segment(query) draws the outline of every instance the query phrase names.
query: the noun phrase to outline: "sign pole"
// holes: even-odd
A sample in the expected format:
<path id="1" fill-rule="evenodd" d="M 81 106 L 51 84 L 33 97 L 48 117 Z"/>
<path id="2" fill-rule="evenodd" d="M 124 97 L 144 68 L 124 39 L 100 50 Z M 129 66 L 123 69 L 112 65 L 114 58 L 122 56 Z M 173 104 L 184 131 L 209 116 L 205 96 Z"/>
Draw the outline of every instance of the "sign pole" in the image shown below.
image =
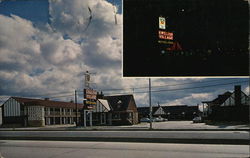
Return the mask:
<path id="1" fill-rule="evenodd" d="M 149 99 L 150 113 L 150 130 L 152 130 L 152 110 L 151 97 L 151 78 L 149 78 Z"/>
<path id="2" fill-rule="evenodd" d="M 78 122 L 77 119 L 78 121 L 77 116 L 77 108 L 78 110 L 77 103 L 77 91 L 75 89 L 75 99 L 76 113 L 76 127 L 78 126 Z"/>

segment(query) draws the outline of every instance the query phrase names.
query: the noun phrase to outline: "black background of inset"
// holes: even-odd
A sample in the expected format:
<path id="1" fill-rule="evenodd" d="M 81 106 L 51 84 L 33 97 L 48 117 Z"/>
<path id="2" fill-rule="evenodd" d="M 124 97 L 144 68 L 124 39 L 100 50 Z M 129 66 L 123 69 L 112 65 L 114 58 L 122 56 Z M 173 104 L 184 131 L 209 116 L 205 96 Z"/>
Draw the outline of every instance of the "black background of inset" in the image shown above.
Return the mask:
<path id="1" fill-rule="evenodd" d="M 249 53 L 248 49 L 249 43 L 249 6 L 247 1 L 241 0 L 123 0 L 124 7 L 123 14 L 124 18 L 123 47 L 123 76 L 127 77 L 140 76 L 144 77 L 149 76 L 249 76 Z M 159 16 L 166 17 L 167 31 L 174 31 L 174 39 L 180 43 L 183 49 L 183 52 L 168 52 L 162 55 L 161 50 L 166 50 L 167 46 L 162 44 L 158 44 L 158 37 L 159 25 L 158 20 Z M 207 50 L 211 50 L 212 54 L 207 54 Z"/>

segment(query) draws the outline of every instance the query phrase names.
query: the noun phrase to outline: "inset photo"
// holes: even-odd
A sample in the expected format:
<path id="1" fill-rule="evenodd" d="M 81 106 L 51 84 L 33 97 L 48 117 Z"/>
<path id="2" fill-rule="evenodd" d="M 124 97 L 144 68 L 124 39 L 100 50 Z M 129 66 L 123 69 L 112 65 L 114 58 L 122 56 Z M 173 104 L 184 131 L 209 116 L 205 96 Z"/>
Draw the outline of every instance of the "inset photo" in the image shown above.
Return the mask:
<path id="1" fill-rule="evenodd" d="M 169 0 L 123 0 L 123 77 L 201 77 L 206 76 L 208 77 L 249 76 L 249 5 L 247 0 Z"/>

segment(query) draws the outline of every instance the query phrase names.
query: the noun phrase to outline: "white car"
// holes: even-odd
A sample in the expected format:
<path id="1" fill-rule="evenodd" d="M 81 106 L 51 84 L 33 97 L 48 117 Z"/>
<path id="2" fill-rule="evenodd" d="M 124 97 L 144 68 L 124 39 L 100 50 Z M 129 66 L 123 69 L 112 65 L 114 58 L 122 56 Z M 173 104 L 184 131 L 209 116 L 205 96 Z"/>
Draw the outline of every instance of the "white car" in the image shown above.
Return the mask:
<path id="1" fill-rule="evenodd" d="M 164 118 L 160 117 L 154 118 L 154 121 L 157 122 L 161 122 L 165 121 Z"/>
<path id="2" fill-rule="evenodd" d="M 150 122 L 150 119 L 148 118 L 142 118 L 141 117 L 140 122 Z"/>
<path id="3" fill-rule="evenodd" d="M 202 123 L 202 118 L 200 117 L 196 117 L 193 119 L 193 123 Z"/>

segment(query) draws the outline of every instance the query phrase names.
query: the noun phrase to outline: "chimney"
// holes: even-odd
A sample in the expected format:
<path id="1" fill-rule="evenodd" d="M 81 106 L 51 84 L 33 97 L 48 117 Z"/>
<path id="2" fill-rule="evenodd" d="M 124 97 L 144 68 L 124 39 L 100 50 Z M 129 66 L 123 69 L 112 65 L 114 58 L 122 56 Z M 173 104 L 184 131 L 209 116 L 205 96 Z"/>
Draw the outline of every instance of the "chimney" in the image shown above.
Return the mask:
<path id="1" fill-rule="evenodd" d="M 100 93 L 97 93 L 97 99 L 103 99 L 104 97 L 102 90 Z"/>
<path id="2" fill-rule="evenodd" d="M 240 106 L 241 104 L 241 86 L 239 85 L 235 85 L 234 89 L 235 97 L 235 106 Z"/>

